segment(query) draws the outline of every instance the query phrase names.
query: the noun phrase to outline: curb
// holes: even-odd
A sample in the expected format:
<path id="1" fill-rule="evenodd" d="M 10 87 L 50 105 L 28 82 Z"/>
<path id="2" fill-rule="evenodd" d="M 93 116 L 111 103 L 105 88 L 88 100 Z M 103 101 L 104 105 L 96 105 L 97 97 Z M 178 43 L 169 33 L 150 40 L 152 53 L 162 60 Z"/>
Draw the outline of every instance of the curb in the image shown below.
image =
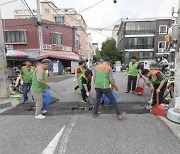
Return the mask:
<path id="1" fill-rule="evenodd" d="M 180 140 L 180 124 L 176 123 L 173 122 L 164 117 L 160 117 L 160 116 L 158 117 L 166 124 L 176 137 Z"/>
<path id="2" fill-rule="evenodd" d="M 0 113 L 2 113 L 15 107 L 18 105 L 19 105 L 19 100 L 10 98 L 3 98 L 5 99 L 0 99 Z"/>

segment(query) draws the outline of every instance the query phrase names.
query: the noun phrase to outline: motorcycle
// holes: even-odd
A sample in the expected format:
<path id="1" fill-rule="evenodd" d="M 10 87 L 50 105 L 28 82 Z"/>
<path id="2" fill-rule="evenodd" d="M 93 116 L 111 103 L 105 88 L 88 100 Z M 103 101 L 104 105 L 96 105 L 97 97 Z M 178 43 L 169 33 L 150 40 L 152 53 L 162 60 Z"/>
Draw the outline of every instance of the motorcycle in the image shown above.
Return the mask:
<path id="1" fill-rule="evenodd" d="M 12 78 L 11 79 L 11 86 L 14 91 L 17 91 L 22 94 L 23 92 L 23 84 L 21 80 L 20 75 L 17 76 Z M 30 89 L 30 88 L 29 86 L 27 91 L 31 90 Z"/>

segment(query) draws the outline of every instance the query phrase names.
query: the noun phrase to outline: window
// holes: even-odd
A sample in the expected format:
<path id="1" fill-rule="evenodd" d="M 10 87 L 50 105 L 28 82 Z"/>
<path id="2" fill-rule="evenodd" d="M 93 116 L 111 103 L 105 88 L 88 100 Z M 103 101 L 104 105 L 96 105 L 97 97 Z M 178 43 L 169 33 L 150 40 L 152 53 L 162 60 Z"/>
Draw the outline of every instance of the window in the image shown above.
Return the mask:
<path id="1" fill-rule="evenodd" d="M 125 49 L 150 49 L 154 48 L 154 37 L 129 37 L 125 38 Z"/>
<path id="2" fill-rule="evenodd" d="M 159 34 L 167 34 L 167 25 L 160 25 L 159 28 Z"/>
<path id="3" fill-rule="evenodd" d="M 51 34 L 52 36 L 52 44 L 61 45 L 62 45 L 62 34 L 60 33 L 53 33 Z"/>
<path id="4" fill-rule="evenodd" d="M 159 41 L 158 44 L 158 49 L 165 49 L 166 47 L 166 42 L 164 41 Z"/>
<path id="5" fill-rule="evenodd" d="M 10 31 L 5 31 L 6 43 L 17 44 L 22 44 L 27 43 L 26 32 L 25 30 L 14 30 Z"/>
<path id="6" fill-rule="evenodd" d="M 44 9 L 46 14 L 49 14 L 50 13 L 49 9 Z"/>
<path id="7" fill-rule="evenodd" d="M 55 16 L 55 22 L 62 23 L 66 22 L 65 21 L 65 20 L 64 16 Z"/>

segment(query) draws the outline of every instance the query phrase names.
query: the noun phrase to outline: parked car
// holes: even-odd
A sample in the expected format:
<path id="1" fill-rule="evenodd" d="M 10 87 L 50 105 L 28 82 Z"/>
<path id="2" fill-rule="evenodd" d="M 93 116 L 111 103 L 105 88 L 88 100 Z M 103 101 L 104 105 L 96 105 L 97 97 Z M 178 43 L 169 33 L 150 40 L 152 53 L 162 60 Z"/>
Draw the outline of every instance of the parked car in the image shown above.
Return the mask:
<path id="1" fill-rule="evenodd" d="M 139 61 L 139 65 L 140 69 L 150 69 L 148 70 L 153 69 L 158 69 L 158 64 L 157 66 L 158 63 L 153 59 L 144 59 Z"/>

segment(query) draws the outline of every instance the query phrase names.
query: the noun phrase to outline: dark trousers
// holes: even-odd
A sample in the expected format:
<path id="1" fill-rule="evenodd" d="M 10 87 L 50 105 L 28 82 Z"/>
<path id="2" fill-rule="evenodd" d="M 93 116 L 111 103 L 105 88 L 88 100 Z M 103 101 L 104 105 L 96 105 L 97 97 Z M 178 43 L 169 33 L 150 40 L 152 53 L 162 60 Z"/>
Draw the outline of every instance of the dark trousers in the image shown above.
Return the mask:
<path id="1" fill-rule="evenodd" d="M 23 87 L 22 85 L 23 91 L 23 95 L 24 101 L 27 101 L 28 99 L 28 95 L 27 97 L 28 90 L 31 86 L 32 83 L 23 83 Z"/>
<path id="2" fill-rule="evenodd" d="M 131 91 L 129 90 L 135 91 L 137 79 L 137 76 L 132 76 L 128 75 L 128 80 L 127 91 Z"/>
<path id="3" fill-rule="evenodd" d="M 114 97 L 110 88 L 106 89 L 104 89 L 96 88 L 96 101 L 94 107 L 94 111 L 93 112 L 94 114 L 98 114 L 99 105 L 101 100 L 102 94 L 104 93 L 109 99 L 115 110 L 117 115 L 121 114 L 120 113 L 120 111 L 116 101 Z"/>
<path id="4" fill-rule="evenodd" d="M 161 89 L 159 95 L 159 103 L 162 103 L 164 94 L 165 91 L 167 86 L 167 82 L 165 83 L 164 83 L 163 87 Z M 159 85 L 160 84 L 153 84 L 154 90 L 153 95 L 153 99 L 152 106 L 156 104 L 157 100 L 156 99 L 157 95 L 156 90 L 158 89 Z"/>
<path id="5" fill-rule="evenodd" d="M 161 72 L 162 71 L 164 74 L 166 70 L 166 69 L 168 66 L 169 65 L 163 65 L 162 68 Z"/>

